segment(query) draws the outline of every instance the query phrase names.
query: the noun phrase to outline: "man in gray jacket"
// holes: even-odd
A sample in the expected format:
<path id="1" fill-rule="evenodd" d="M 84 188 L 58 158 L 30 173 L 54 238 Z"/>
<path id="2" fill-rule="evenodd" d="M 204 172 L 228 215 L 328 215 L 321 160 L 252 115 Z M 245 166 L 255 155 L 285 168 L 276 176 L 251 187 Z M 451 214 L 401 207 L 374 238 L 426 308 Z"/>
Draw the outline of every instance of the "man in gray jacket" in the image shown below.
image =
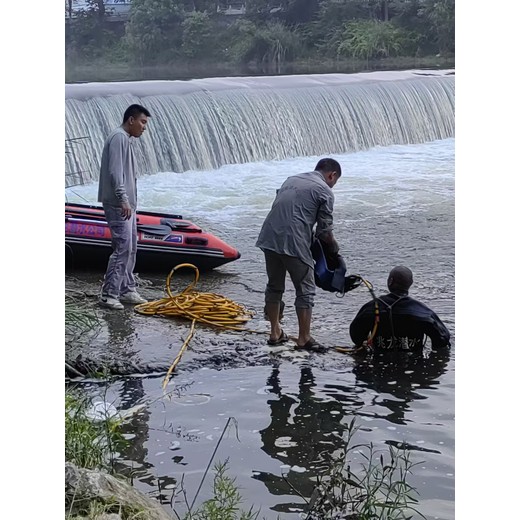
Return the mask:
<path id="1" fill-rule="evenodd" d="M 102 154 L 99 181 L 98 201 L 103 204 L 106 219 L 111 232 L 113 252 L 109 259 L 99 300 L 99 305 L 112 309 L 124 309 L 123 303 L 138 304 L 147 302 L 136 290 L 136 283 L 133 273 L 136 261 L 137 239 L 136 209 L 137 205 L 136 159 L 133 145 L 135 138 L 139 138 L 145 130 L 151 113 L 141 105 L 133 104 L 124 113 L 122 125 L 111 132 L 105 142 Z"/>
<path id="2" fill-rule="evenodd" d="M 317 164 L 314 171 L 300 174 L 289 177 L 278 190 L 271 209 L 262 226 L 256 245 L 264 252 L 268 279 L 265 292 L 265 311 L 271 326 L 269 345 L 277 345 L 287 341 L 288 337 L 281 328 L 279 319 L 281 302 L 285 287 L 285 279 L 288 271 L 296 292 L 295 305 L 299 328 L 297 347 L 313 351 L 324 351 L 323 347 L 311 337 L 310 330 L 315 292 L 314 263 L 311 248 L 313 237 L 313 229 L 316 224 L 315 236 L 330 246 L 331 253 L 337 253 L 339 248 L 333 234 L 333 210 L 334 198 L 332 190 L 341 175 L 341 167 L 335 159 L 323 158 Z"/>

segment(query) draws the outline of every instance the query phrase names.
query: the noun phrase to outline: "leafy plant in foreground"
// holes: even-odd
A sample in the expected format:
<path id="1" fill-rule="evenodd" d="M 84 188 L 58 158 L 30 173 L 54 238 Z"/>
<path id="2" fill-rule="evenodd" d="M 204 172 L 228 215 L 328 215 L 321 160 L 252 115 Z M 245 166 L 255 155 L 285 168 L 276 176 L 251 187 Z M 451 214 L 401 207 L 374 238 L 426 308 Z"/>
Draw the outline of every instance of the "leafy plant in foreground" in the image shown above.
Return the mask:
<path id="1" fill-rule="evenodd" d="M 134 506 L 124 505 L 115 500 L 101 501 L 93 500 L 83 503 L 79 501 L 72 500 L 65 518 L 65 520 L 96 520 L 104 518 L 109 518 L 110 514 L 118 515 L 121 520 L 147 520 L 146 511 Z"/>
<path id="2" fill-rule="evenodd" d="M 66 343 L 72 344 L 80 338 L 86 332 L 94 330 L 100 322 L 98 317 L 92 308 L 89 308 L 87 304 L 80 298 L 71 294 L 66 294 L 65 301 L 65 335 Z"/>
<path id="3" fill-rule="evenodd" d="M 407 451 L 389 447 L 389 453 L 383 454 L 382 450 L 376 450 L 372 444 L 350 445 L 352 438 L 359 428 L 355 426 L 355 419 L 347 426 L 347 438 L 343 449 L 328 475 L 319 479 L 308 506 L 303 520 L 324 520 L 329 519 L 344 520 L 406 520 L 412 518 L 412 513 L 423 516 L 415 507 L 418 503 L 415 489 L 406 482 L 413 466 L 418 465 L 412 463 Z M 361 471 L 354 473 L 351 469 L 349 455 L 354 452 L 360 454 L 364 461 L 361 465 Z"/>
<path id="4" fill-rule="evenodd" d="M 65 393 L 65 460 L 83 468 L 112 470 L 114 459 L 118 450 L 127 443 L 120 431 L 122 420 L 119 416 L 113 416 L 105 411 L 99 409 L 96 413 L 97 417 L 92 417 L 93 404 L 92 400 L 81 396 L 77 393 L 70 390 Z"/>
<path id="5" fill-rule="evenodd" d="M 206 501 L 193 513 L 189 513 L 184 520 L 257 520 L 259 512 L 255 512 L 252 507 L 246 512 L 239 509 L 242 499 L 238 489 L 235 483 L 236 479 L 230 477 L 226 474 L 228 465 L 228 459 L 223 463 L 217 462 L 214 467 L 216 473 L 214 478 L 213 487 L 213 498 Z"/>

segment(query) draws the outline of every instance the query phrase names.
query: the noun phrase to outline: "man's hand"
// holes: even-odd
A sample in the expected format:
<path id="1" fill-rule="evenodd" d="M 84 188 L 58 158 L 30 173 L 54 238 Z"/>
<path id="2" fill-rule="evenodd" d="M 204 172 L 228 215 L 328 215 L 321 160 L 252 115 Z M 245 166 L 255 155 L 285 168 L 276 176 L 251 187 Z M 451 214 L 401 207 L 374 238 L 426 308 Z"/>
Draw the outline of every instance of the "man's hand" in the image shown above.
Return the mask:
<path id="1" fill-rule="evenodd" d="M 358 287 L 362 282 L 362 278 L 356 275 L 349 275 L 345 277 L 344 292 L 348 292 Z"/>
<path id="2" fill-rule="evenodd" d="M 339 245 L 334 236 L 332 232 L 328 231 L 318 236 L 321 241 L 327 245 L 326 252 L 336 256 L 339 252 Z"/>
<path id="3" fill-rule="evenodd" d="M 125 220 L 131 219 L 130 218 L 132 214 L 132 209 L 129 203 L 125 202 L 124 201 L 121 205 L 122 209 L 122 215 Z"/>

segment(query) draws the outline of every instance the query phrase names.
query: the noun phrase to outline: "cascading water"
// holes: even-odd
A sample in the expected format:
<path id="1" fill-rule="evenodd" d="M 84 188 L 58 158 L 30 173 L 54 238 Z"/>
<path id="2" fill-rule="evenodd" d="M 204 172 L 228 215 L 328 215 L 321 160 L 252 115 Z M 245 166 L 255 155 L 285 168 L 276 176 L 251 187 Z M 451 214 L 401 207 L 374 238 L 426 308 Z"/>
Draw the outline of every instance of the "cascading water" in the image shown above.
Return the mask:
<path id="1" fill-rule="evenodd" d="M 149 109 L 152 115 L 148 130 L 140 140 L 140 172 L 149 174 L 165 171 L 210 170 L 223 165 L 315 155 L 352 152 L 378 146 L 420 143 L 454 136 L 454 101 L 455 79 L 452 71 L 394 72 L 241 78 L 216 78 L 186 81 L 154 81 L 98 84 L 66 85 L 66 140 L 79 139 L 68 147 L 66 158 L 66 186 L 97 180 L 104 138 L 115 127 L 121 124 L 123 111 L 132 103 L 140 103 Z"/>

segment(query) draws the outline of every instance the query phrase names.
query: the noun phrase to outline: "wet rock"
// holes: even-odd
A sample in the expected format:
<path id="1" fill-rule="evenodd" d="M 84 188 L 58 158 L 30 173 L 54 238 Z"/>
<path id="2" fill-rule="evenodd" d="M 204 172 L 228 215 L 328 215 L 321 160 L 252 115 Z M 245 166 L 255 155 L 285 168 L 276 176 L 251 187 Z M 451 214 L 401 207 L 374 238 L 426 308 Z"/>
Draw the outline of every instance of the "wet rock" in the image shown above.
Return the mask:
<path id="1" fill-rule="evenodd" d="M 85 501 L 97 501 L 108 504 L 119 503 L 122 507 L 142 511 L 143 517 L 149 520 L 172 520 L 172 518 L 157 502 L 135 489 L 129 484 L 110 475 L 102 472 L 80 468 L 71 463 L 65 463 L 65 489 L 67 497 L 73 497 L 76 504 Z M 120 515 L 106 515 L 105 520 L 117 520 Z"/>

